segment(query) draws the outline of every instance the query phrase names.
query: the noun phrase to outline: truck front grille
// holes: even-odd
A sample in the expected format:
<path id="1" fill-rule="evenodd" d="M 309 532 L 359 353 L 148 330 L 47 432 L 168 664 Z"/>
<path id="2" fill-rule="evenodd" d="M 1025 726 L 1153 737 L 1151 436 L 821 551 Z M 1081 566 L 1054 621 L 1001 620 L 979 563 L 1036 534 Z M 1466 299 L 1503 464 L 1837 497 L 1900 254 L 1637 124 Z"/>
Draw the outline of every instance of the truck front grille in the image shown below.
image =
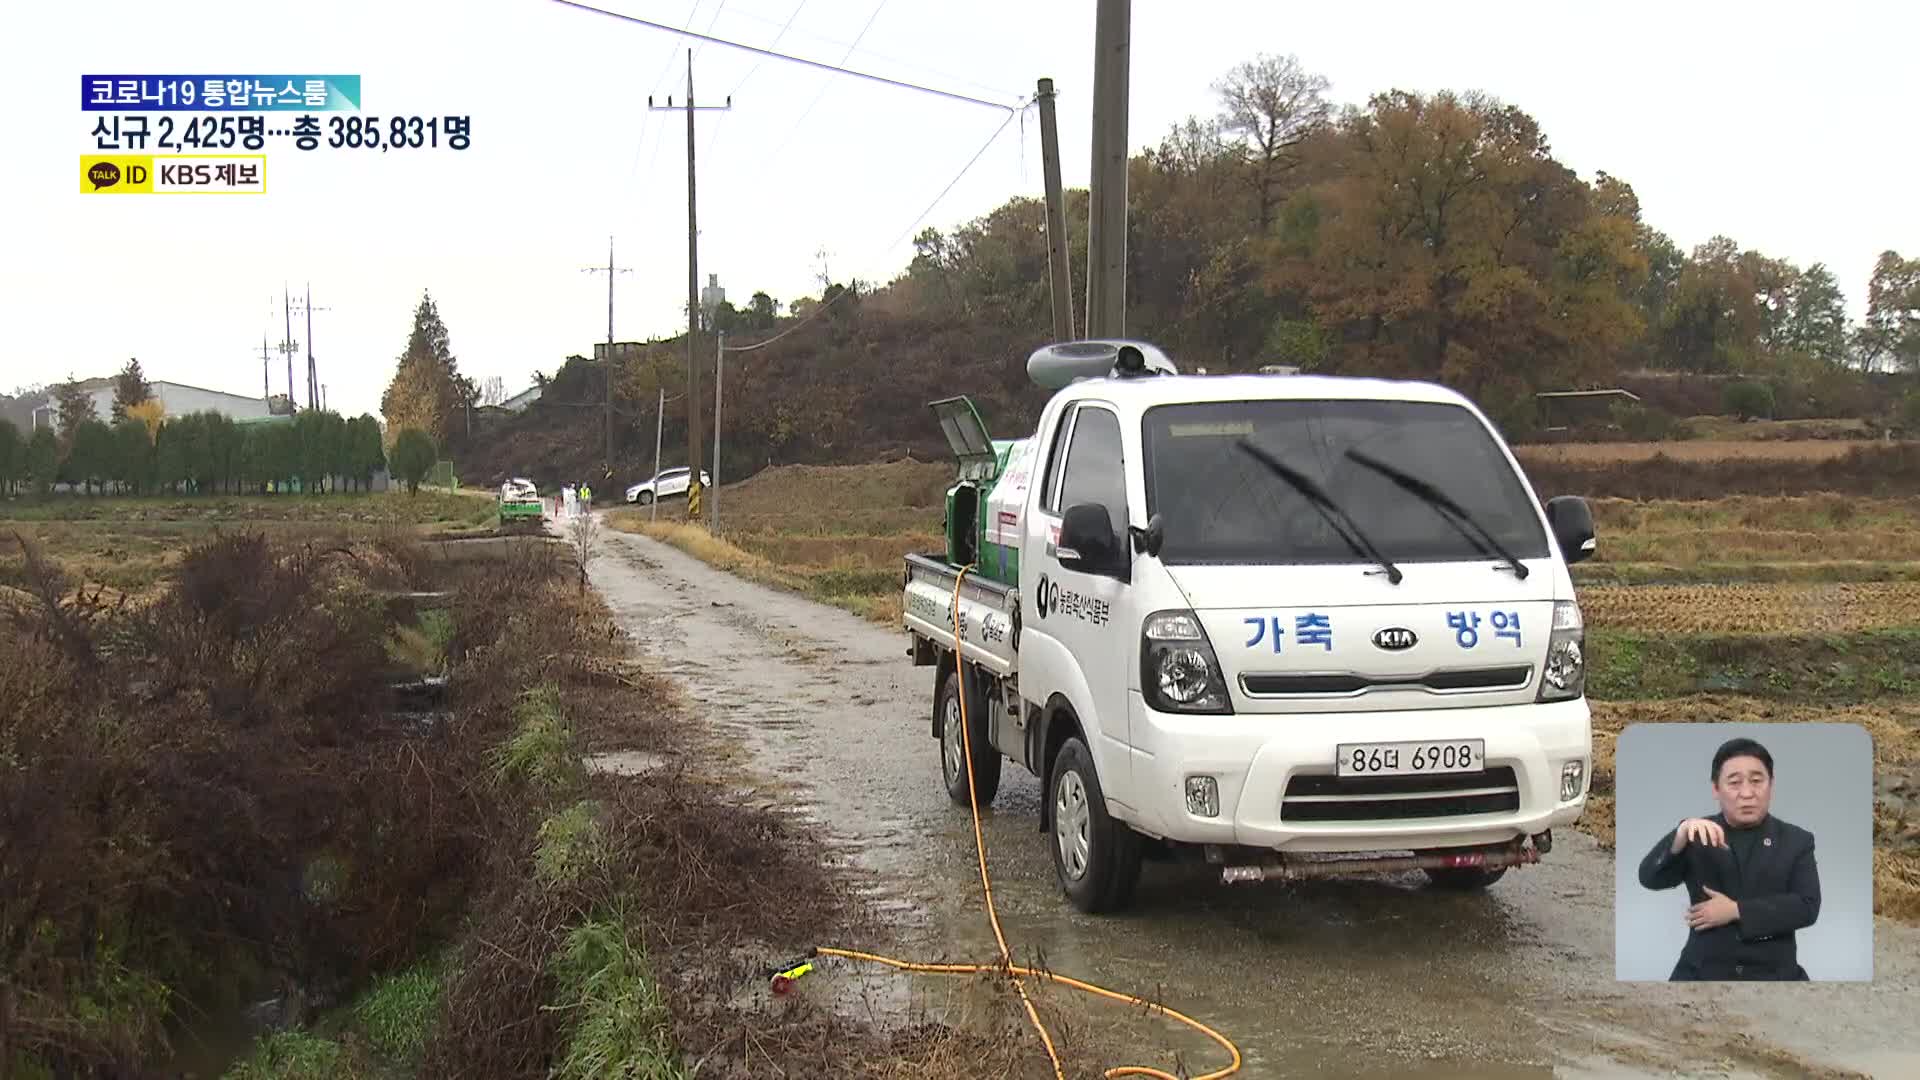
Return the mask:
<path id="1" fill-rule="evenodd" d="M 1436 693 L 1479 692 L 1525 689 L 1530 683 L 1533 674 L 1531 665 L 1513 665 L 1492 668 L 1441 670 L 1414 676 L 1370 676 L 1350 673 L 1246 674 L 1241 677 L 1242 687 L 1249 696 L 1258 698 L 1354 696 L 1377 690 L 1423 690 Z"/>
<path id="2" fill-rule="evenodd" d="M 1281 819 L 1295 823 L 1395 820 L 1407 820 L 1515 812 L 1520 808 L 1516 775 L 1510 766 L 1500 766 L 1473 773 L 1398 777 L 1342 778 L 1332 774 L 1296 775 L 1290 779 L 1282 799 Z"/>

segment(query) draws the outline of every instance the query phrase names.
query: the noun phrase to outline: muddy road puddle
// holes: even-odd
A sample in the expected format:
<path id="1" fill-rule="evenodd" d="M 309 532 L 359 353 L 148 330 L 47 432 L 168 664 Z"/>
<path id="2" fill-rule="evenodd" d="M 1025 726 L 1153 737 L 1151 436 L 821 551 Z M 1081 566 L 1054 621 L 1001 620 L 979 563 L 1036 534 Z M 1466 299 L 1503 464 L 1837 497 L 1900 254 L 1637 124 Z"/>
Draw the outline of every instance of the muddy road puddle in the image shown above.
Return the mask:
<path id="1" fill-rule="evenodd" d="M 1554 852 L 1477 896 L 1430 891 L 1423 876 L 1224 886 L 1205 866 L 1149 863 L 1131 911 L 1104 918 L 1079 915 L 1059 896 L 1038 818 L 1039 782 L 1009 761 L 998 796 L 982 821 L 995 900 L 1015 960 L 1163 1002 L 1233 1038 L 1246 1058 L 1241 1076 L 1386 1077 L 1919 1076 L 1920 933 L 1879 921 L 1874 984 L 1685 987 L 1613 981 L 1612 855 L 1581 833 L 1556 834 Z M 910 665 L 903 634 L 796 596 L 754 586 L 644 537 L 609 532 L 591 575 L 652 672 L 675 681 L 691 712 L 740 748 L 710 769 L 818 825 L 889 927 L 888 941 L 823 943 L 929 962 L 991 962 L 997 951 L 983 905 L 970 815 L 945 797 L 931 728 L 931 671 Z M 899 1019 L 922 1015 L 1032 1038 L 1015 1001 L 965 977 L 921 977 L 829 959 L 803 989 L 863 1015 Z M 1225 1054 L 1207 1039 L 1169 1021 L 1053 986 L 1039 994 L 1057 1007 L 1068 1038 L 1103 1066 L 1178 1062 L 1194 1074 L 1218 1067 Z"/>

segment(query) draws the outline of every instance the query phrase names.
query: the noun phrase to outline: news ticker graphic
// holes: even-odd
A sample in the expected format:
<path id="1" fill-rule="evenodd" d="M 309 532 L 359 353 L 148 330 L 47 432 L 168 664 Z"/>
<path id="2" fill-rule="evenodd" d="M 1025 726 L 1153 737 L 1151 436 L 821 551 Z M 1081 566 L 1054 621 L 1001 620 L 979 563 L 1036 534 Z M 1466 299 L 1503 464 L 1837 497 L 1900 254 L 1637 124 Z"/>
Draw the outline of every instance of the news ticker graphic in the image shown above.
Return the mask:
<path id="1" fill-rule="evenodd" d="M 307 152 L 324 148 L 381 152 L 441 148 L 466 150 L 472 138 L 469 115 L 362 115 L 360 75 L 82 75 L 81 108 L 90 123 L 91 152 L 81 157 L 81 192 L 91 194 L 265 193 L 265 150 L 272 144 Z"/>
<path id="2" fill-rule="evenodd" d="M 265 194 L 265 155 L 80 155 L 80 180 L 82 194 Z"/>
<path id="3" fill-rule="evenodd" d="M 470 145 L 471 120 L 465 116 L 392 116 L 334 115 L 323 117 L 303 113 L 285 123 L 262 116 L 197 116 L 178 121 L 168 115 L 100 116 L 90 132 L 97 152 L 145 151 L 264 150 L 269 138 L 305 151 L 325 148 L 384 151 L 445 147 L 462 151 Z"/>
<path id="4" fill-rule="evenodd" d="M 83 75 L 81 82 L 82 111 L 151 112 L 222 112 L 358 111 L 360 98 L 360 75 Z"/>

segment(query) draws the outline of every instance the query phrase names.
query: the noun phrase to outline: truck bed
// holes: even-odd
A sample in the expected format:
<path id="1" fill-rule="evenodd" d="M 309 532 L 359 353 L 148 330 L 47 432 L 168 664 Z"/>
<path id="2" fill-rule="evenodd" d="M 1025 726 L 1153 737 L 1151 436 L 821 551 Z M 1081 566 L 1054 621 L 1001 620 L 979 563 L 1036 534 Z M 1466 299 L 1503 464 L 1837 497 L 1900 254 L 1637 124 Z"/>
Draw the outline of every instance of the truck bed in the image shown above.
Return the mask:
<path id="1" fill-rule="evenodd" d="M 966 660 L 997 676 L 1010 675 L 1015 667 L 1014 625 L 1018 598 L 1016 588 L 969 573 L 960 589 L 960 631 Z M 954 599 L 959 570 L 937 556 L 907 555 L 902 622 L 906 630 L 949 652 L 954 648 Z"/>

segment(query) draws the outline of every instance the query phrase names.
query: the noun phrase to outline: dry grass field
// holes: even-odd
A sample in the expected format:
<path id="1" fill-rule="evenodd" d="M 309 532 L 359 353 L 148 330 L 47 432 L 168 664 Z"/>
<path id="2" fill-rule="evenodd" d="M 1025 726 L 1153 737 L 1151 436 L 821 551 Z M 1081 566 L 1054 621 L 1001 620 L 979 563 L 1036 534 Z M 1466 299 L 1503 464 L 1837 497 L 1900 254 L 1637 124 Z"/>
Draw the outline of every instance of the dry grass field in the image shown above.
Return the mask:
<path id="1" fill-rule="evenodd" d="M 164 497 L 95 497 L 60 495 L 43 500 L 0 500 L 0 588 L 17 586 L 24 564 L 16 536 L 30 540 L 84 583 L 124 593 L 139 593 L 164 578 L 189 548 L 223 531 L 256 531 L 277 539 L 292 536 L 356 538 L 395 528 L 416 535 L 473 532 L 494 526 L 495 502 L 483 494 L 422 490 L 414 497 L 399 492 L 362 494 Z"/>
<path id="2" fill-rule="evenodd" d="M 1876 797 L 1876 907 L 1885 915 L 1920 925 L 1920 492 L 1856 484 L 1838 492 L 1819 490 L 1687 500 L 1619 497 L 1592 498 L 1600 542 L 1598 557 L 1574 569 L 1591 639 L 1597 760 L 1593 797 L 1581 828 L 1612 844 L 1612 741 L 1628 723 L 1841 721 L 1863 724 L 1873 735 L 1879 781 Z M 620 528 L 651 532 L 716 564 L 762 582 L 792 588 L 897 627 L 901 555 L 938 550 L 951 464 L 904 461 L 879 466 L 773 468 L 722 492 L 723 536 L 681 523 L 680 507 L 663 507 L 660 526 L 648 526 L 644 512 L 616 515 Z M 1614 463 L 1645 463 L 1660 453 L 1693 469 L 1746 470 L 1775 461 L 1839 466 L 1858 440 L 1753 438 L 1656 444 L 1570 445 L 1520 448 L 1522 463 L 1553 461 L 1599 476 Z"/>
<path id="3" fill-rule="evenodd" d="M 1516 448 L 1516 454 L 1523 462 L 1546 461 L 1582 464 L 1636 462 L 1661 456 L 1680 461 L 1759 460 L 1814 461 L 1840 457 L 1862 444 L 1857 440 L 1824 439 L 1738 440 L 1699 439 L 1665 442 L 1579 443 L 1531 445 Z"/>

